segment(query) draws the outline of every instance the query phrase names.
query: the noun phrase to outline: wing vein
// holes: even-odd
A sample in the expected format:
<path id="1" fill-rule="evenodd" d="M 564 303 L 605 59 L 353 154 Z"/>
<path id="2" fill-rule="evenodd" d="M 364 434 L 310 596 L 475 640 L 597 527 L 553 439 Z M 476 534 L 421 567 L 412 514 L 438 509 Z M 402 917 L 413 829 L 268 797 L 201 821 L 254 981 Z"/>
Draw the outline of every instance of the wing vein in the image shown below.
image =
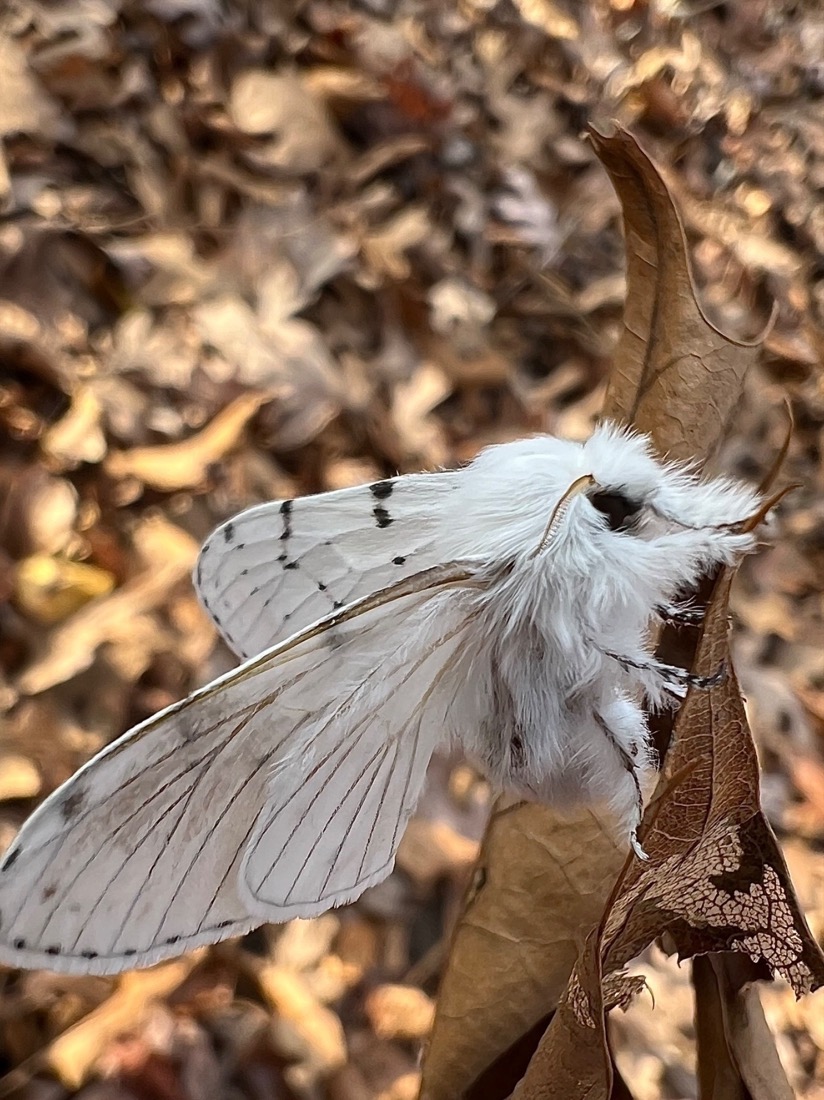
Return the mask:
<path id="1" fill-rule="evenodd" d="M 318 842 L 323 838 L 334 819 L 343 809 L 360 782 L 380 755 L 386 756 L 388 746 L 379 746 L 351 784 L 339 803 L 337 808 L 324 825 L 319 834 Z M 345 831 L 332 859 L 320 892 L 320 900 L 324 897 L 323 893 L 334 870 L 338 859 L 348 835 Z M 284 898 L 284 904 L 288 904 L 291 895 L 304 868 L 300 868 L 296 877 Z M 358 809 L 362 808 L 364 800 L 371 789 L 371 782 L 361 798 Z"/>

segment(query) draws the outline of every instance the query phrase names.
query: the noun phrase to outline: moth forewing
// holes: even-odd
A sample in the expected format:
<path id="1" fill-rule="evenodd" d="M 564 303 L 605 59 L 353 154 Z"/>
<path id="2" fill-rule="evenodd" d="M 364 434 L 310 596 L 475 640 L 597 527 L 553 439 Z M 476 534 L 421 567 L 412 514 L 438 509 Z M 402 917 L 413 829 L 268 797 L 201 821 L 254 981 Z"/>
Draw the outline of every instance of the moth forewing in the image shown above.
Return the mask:
<path id="1" fill-rule="evenodd" d="M 205 541 L 194 570 L 194 583 L 202 604 L 231 648 L 243 659 L 257 655 L 344 606 L 444 561 L 439 535 L 447 504 L 460 484 L 459 470 L 425 474 L 409 474 L 364 485 L 292 500 L 274 501 L 247 509 L 219 526 Z"/>
<path id="2" fill-rule="evenodd" d="M 446 730 L 446 714 L 461 686 L 440 676 L 460 658 L 471 601 L 455 597 L 472 586 L 473 569 L 465 563 L 444 563 L 384 588 L 328 616 L 134 728 L 91 760 L 42 804 L 10 847 L 0 869 L 0 960 L 8 964 L 76 972 L 110 973 L 150 964 L 192 948 L 244 932 L 268 920 L 310 915 L 352 898 L 390 872 L 403 825 L 414 807 L 429 757 Z M 399 648 L 398 623 L 405 623 L 406 642 Z M 437 615 L 426 605 L 437 599 Z"/>

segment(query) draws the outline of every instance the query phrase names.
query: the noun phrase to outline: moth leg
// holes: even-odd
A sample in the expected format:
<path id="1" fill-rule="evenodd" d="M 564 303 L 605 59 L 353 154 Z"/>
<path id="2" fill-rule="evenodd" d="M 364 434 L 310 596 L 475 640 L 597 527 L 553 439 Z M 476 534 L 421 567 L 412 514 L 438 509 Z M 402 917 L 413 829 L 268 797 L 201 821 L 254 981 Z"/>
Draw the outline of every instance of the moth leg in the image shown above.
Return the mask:
<path id="1" fill-rule="evenodd" d="M 637 833 L 643 814 L 643 797 L 635 759 L 630 752 L 624 746 L 603 715 L 595 710 L 594 715 L 595 721 L 616 753 L 621 763 L 631 778 L 635 788 L 635 811 L 633 815 L 633 823 L 630 833 L 630 845 L 637 858 L 643 861 L 648 861 L 649 857 L 638 840 Z"/>
<path id="2" fill-rule="evenodd" d="M 682 604 L 659 604 L 654 608 L 656 614 L 663 622 L 675 625 L 699 625 L 703 623 L 705 616 L 705 609 L 693 607 Z"/>
<path id="3" fill-rule="evenodd" d="M 642 660 L 602 649 L 603 654 L 618 663 L 624 670 L 633 669 L 645 672 L 650 672 L 660 677 L 664 684 L 673 684 L 707 690 L 723 682 L 727 674 L 727 664 L 723 661 L 716 672 L 708 676 L 697 675 L 679 666 L 670 665 L 652 658 Z"/>

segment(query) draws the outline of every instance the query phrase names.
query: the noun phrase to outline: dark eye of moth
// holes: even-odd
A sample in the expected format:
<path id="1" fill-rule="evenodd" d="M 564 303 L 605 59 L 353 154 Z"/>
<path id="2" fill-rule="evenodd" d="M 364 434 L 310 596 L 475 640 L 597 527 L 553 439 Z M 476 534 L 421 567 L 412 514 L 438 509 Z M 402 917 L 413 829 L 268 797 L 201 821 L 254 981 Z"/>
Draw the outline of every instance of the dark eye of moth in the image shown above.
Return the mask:
<path id="1" fill-rule="evenodd" d="M 623 531 L 632 526 L 642 507 L 641 501 L 628 497 L 622 493 L 604 490 L 589 494 L 589 499 L 594 508 L 606 517 L 609 529 L 613 531 Z"/>

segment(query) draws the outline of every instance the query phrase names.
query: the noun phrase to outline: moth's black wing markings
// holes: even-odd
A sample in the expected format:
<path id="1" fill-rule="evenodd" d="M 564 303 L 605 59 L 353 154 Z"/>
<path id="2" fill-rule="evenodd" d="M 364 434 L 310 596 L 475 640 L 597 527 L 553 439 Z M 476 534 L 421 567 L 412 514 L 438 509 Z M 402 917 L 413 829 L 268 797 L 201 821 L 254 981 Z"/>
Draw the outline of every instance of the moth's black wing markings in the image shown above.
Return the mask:
<path id="1" fill-rule="evenodd" d="M 383 505 L 378 504 L 373 507 L 373 514 L 377 526 L 381 529 L 385 529 L 394 523 L 394 519 Z"/>
<path id="2" fill-rule="evenodd" d="M 374 483 L 369 487 L 372 494 L 377 500 L 385 500 L 392 494 L 395 484 L 394 480 L 390 479 Z"/>

